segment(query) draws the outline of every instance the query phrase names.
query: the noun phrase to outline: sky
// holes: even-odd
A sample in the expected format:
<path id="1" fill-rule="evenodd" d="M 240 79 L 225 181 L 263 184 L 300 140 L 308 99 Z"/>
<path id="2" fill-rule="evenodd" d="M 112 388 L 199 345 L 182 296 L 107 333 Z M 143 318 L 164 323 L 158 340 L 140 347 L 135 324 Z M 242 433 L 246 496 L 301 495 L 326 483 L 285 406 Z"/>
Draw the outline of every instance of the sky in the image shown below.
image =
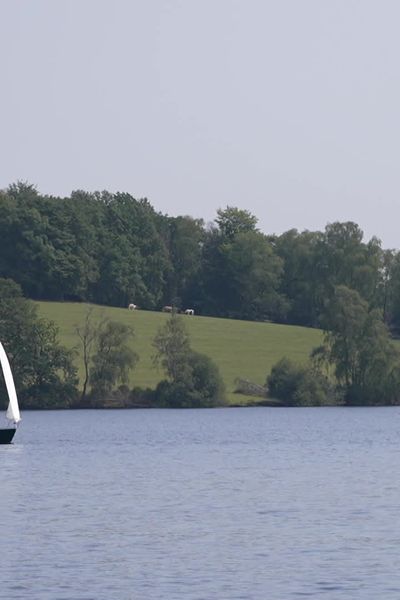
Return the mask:
<path id="1" fill-rule="evenodd" d="M 0 189 L 20 179 L 36 185 L 40 193 L 67 196 L 75 189 L 125 191 L 137 198 L 147 197 L 156 210 L 171 215 L 189 215 L 213 221 L 217 209 L 227 205 L 247 209 L 258 217 L 261 231 L 278 234 L 291 228 L 321 230 L 328 222 L 353 220 L 364 230 L 367 239 L 376 234 L 386 248 L 400 248 L 400 67 L 400 1 L 389 0 L 0 0 Z"/>

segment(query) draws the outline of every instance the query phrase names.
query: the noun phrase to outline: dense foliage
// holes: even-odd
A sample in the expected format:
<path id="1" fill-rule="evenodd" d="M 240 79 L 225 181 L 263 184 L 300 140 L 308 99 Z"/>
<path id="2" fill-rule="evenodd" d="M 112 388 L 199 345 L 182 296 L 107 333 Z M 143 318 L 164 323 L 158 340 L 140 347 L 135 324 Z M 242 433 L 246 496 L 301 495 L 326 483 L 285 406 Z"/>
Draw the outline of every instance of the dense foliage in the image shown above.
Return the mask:
<path id="1" fill-rule="evenodd" d="M 137 354 L 129 347 L 128 343 L 129 339 L 133 334 L 132 330 L 125 325 L 121 323 L 108 320 L 101 321 L 97 334 L 96 345 L 96 350 L 92 358 L 92 363 L 89 380 L 91 385 L 91 394 L 93 398 L 103 400 L 105 396 L 111 392 L 117 383 L 125 384 L 127 383 L 130 370 L 134 367 L 138 359 Z"/>
<path id="2" fill-rule="evenodd" d="M 36 407 L 47 408 L 67 406 L 74 402 L 76 398 L 77 373 L 73 363 L 73 353 L 60 345 L 57 336 L 58 332 L 54 323 L 38 317 L 35 305 L 23 297 L 19 286 L 10 280 L 0 279 L 0 338 L 5 348 L 11 364 L 22 407 Z M 6 404 L 6 395 L 4 381 L 0 387 L 0 402 L 3 408 Z"/>
<path id="3" fill-rule="evenodd" d="M 287 406 L 320 406 L 330 404 L 336 404 L 340 402 L 340 397 L 335 391 L 333 386 L 326 375 L 320 371 L 315 369 L 312 365 L 299 365 L 284 357 L 273 367 L 270 374 L 267 379 L 267 385 L 268 393 L 271 397 L 279 400 Z"/>
<path id="4" fill-rule="evenodd" d="M 71 354 L 59 345 L 55 325 L 37 317 L 34 306 L 23 298 L 77 301 L 124 307 L 133 302 L 143 309 L 159 309 L 166 304 L 178 310 L 190 307 L 198 314 L 324 327 L 325 344 L 314 352 L 312 367 L 299 367 L 282 360 L 273 370 L 268 381 L 270 393 L 290 404 L 320 404 L 332 401 L 332 381 L 336 397 L 348 404 L 399 403 L 397 390 L 400 386 L 399 355 L 389 336 L 400 333 L 400 252 L 383 249 L 376 237 L 366 242 L 358 225 L 352 222 L 328 224 L 324 231 L 288 231 L 280 235 L 266 235 L 257 228 L 257 218 L 248 211 L 229 206 L 219 209 L 214 223 L 205 227 L 204 221 L 186 216 L 172 217 L 156 212 L 147 199 L 136 199 L 126 193 L 76 191 L 66 198 L 41 195 L 32 185 L 19 182 L 0 192 L 0 334 L 15 365 L 16 378 L 25 404 L 57 405 L 76 402 L 76 375 Z M 210 360 L 191 351 L 188 336 L 174 316 L 155 341 L 158 359 L 168 377 L 156 391 L 158 404 L 186 406 L 213 405 L 223 396 L 219 374 Z M 85 370 L 81 402 L 89 395 L 100 397 L 114 393 L 116 385 L 124 383 L 137 358 L 126 343 L 130 333 L 109 322 L 94 330 L 89 318 L 78 333 L 82 343 Z"/>
<path id="5" fill-rule="evenodd" d="M 324 317 L 325 339 L 324 345 L 314 351 L 314 358 L 318 358 L 321 365 L 325 361 L 334 368 L 334 376 L 347 404 L 400 404 L 400 352 L 390 339 L 387 328 L 383 322 L 380 311 L 370 307 L 358 292 L 345 286 L 338 286 L 327 304 Z"/>
<path id="6" fill-rule="evenodd" d="M 324 344 L 314 349 L 311 355 L 312 363 L 308 366 L 298 365 L 283 357 L 273 368 L 267 379 L 268 392 L 271 397 L 281 400 L 287 405 L 314 405 L 343 403 L 347 405 L 381 405 L 400 404 L 400 352 L 390 338 L 388 330 L 383 321 L 380 311 L 368 305 L 358 292 L 345 286 L 336 286 L 333 291 L 332 296 L 326 303 L 322 321 L 325 328 Z"/>
<path id="7" fill-rule="evenodd" d="M 320 232 L 290 230 L 278 236 L 265 234 L 257 229 L 257 218 L 248 211 L 232 207 L 218 210 L 215 223 L 207 226 L 200 220 L 186 216 L 172 217 L 158 213 L 146 199 L 136 199 L 125 193 L 119 193 L 74 191 L 68 198 L 41 196 L 32 185 L 17 183 L 0 193 L 0 277 L 14 279 L 27 297 L 37 299 L 86 301 L 104 305 L 123 306 L 133 302 L 143 309 L 159 309 L 165 304 L 181 308 L 191 307 L 199 314 L 248 319 L 267 320 L 318 327 L 326 303 L 336 286 L 344 285 L 357 291 L 370 306 L 379 309 L 391 331 L 400 330 L 400 256 L 398 252 L 384 250 L 376 237 L 366 242 L 360 229 L 354 222 L 332 223 Z"/>
<path id="8" fill-rule="evenodd" d="M 92 407 L 106 404 L 113 398 L 116 386 L 120 384 L 120 392 L 128 380 L 130 371 L 134 368 L 139 358 L 129 345 L 130 340 L 134 337 L 133 329 L 122 323 L 108 319 L 102 315 L 98 316 L 94 314 L 94 307 L 88 307 L 83 322 L 75 328 L 80 342 L 80 349 L 83 360 L 84 374 L 78 407 Z"/>

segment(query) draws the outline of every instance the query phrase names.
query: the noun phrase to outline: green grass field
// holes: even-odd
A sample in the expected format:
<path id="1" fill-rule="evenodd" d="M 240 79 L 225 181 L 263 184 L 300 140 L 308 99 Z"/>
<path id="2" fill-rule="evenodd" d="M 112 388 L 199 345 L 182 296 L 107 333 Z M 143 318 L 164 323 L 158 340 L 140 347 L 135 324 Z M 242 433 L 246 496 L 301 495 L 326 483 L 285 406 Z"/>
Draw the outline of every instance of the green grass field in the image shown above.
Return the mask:
<path id="1" fill-rule="evenodd" d="M 187 326 L 194 349 L 210 356 L 218 365 L 226 385 L 228 401 L 232 403 L 246 403 L 247 397 L 233 393 L 237 376 L 264 385 L 268 373 L 275 362 L 285 355 L 294 360 L 301 362 L 306 361 L 312 348 L 320 343 L 322 338 L 320 330 L 274 324 L 195 316 L 182 316 Z M 159 380 L 163 378 L 163 373 L 153 367 L 151 358 L 153 353 L 152 341 L 158 329 L 170 317 L 164 313 L 147 311 L 129 311 L 125 309 L 95 306 L 95 313 L 134 326 L 135 336 L 132 346 L 141 359 L 131 375 L 130 386 L 155 387 Z M 82 322 L 88 305 L 76 303 L 38 302 L 39 314 L 54 321 L 59 326 L 61 343 L 70 348 L 76 347 L 79 352 L 79 341 L 75 331 L 76 325 Z M 81 360 L 77 359 L 77 365 L 82 375 Z"/>

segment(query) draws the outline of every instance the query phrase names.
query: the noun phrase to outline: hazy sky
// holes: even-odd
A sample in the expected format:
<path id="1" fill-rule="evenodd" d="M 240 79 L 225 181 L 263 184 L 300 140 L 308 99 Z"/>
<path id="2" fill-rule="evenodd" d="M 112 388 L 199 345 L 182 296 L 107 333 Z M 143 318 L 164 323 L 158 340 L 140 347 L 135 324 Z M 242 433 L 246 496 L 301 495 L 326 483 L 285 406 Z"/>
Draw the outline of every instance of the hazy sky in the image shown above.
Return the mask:
<path id="1" fill-rule="evenodd" d="M 217 208 L 231 205 L 248 209 L 258 217 L 261 230 L 277 234 L 290 228 L 321 229 L 334 220 L 355 220 L 368 236 L 377 235 L 386 247 L 400 247 L 399 217 L 400 185 L 400 1 L 389 0 L 0 0 L 0 189 L 21 178 L 35 184 L 42 193 L 68 196 L 73 189 L 127 191 L 136 197 L 146 196 L 157 210 L 173 215 L 188 214 L 212 221 Z"/>

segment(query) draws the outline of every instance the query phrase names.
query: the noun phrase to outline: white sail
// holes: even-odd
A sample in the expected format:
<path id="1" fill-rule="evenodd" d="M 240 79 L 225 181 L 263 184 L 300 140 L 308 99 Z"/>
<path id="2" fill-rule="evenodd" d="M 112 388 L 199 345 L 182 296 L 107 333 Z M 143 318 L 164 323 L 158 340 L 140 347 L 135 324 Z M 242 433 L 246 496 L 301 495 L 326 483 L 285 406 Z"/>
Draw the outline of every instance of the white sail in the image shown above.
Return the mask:
<path id="1" fill-rule="evenodd" d="M 9 398 L 9 403 L 6 415 L 7 418 L 15 423 L 17 423 L 21 420 L 16 391 L 12 374 L 9 362 L 1 341 L 0 343 L 0 360 L 6 386 Z"/>

